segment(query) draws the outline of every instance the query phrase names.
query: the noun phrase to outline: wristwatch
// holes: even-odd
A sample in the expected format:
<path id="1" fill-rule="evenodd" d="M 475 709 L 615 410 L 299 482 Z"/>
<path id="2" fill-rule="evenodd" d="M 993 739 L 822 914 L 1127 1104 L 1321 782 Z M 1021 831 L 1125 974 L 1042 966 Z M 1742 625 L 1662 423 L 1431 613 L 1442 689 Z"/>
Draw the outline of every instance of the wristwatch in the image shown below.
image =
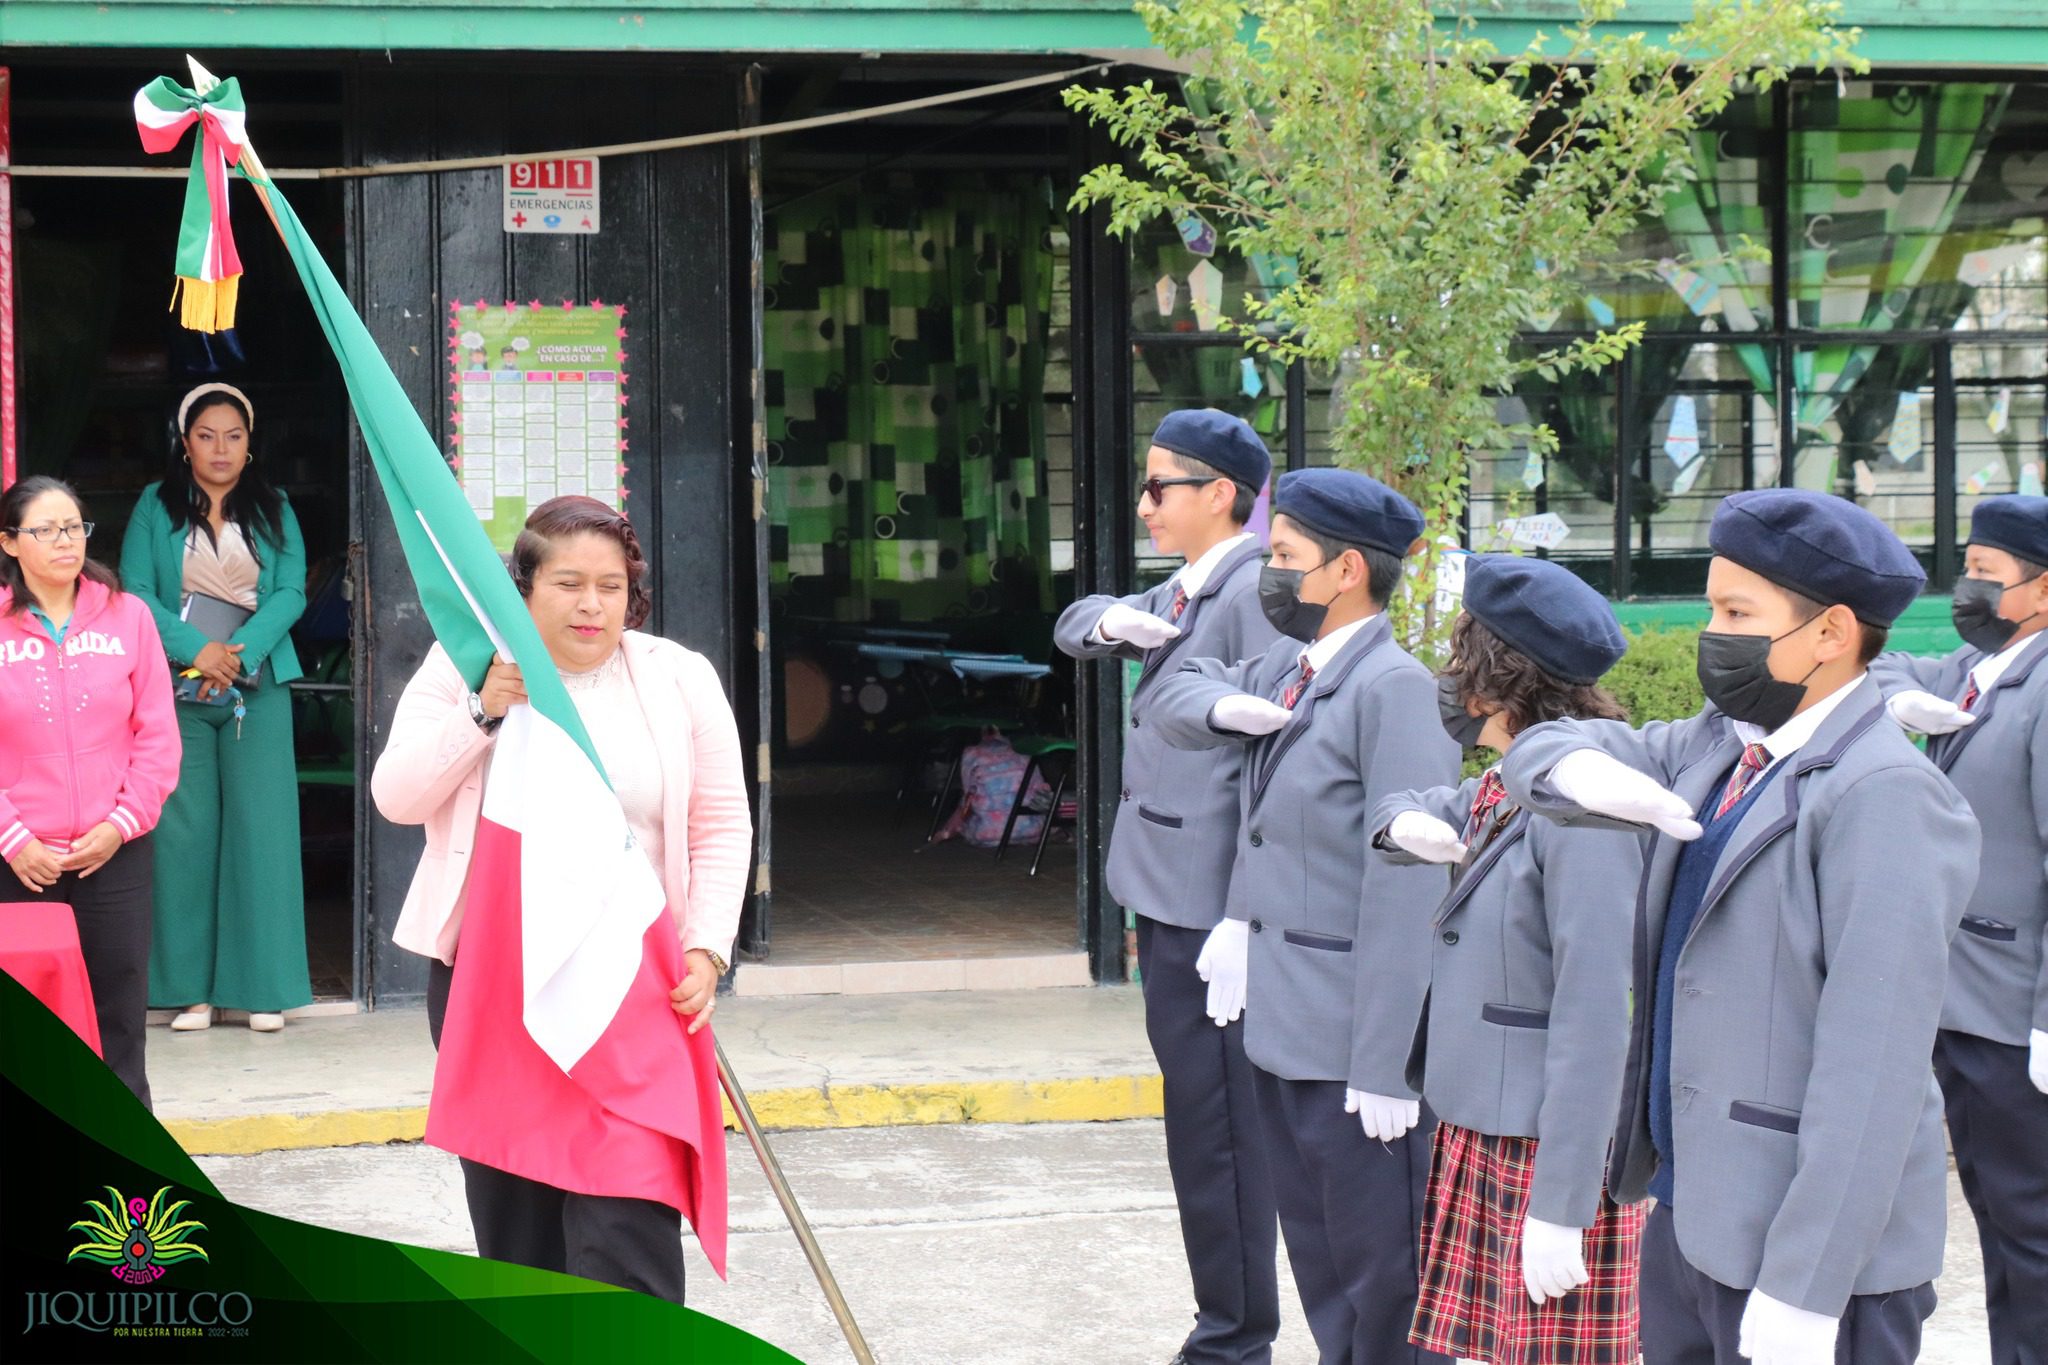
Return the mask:
<path id="1" fill-rule="evenodd" d="M 484 711 L 479 694 L 471 691 L 467 699 L 468 708 L 471 719 L 479 729 L 486 734 L 493 734 L 502 723 L 504 717 L 491 717 Z"/>
<path id="2" fill-rule="evenodd" d="M 709 959 L 717 976 L 723 977 L 729 969 L 727 962 L 714 950 L 708 949 L 701 949 Z"/>

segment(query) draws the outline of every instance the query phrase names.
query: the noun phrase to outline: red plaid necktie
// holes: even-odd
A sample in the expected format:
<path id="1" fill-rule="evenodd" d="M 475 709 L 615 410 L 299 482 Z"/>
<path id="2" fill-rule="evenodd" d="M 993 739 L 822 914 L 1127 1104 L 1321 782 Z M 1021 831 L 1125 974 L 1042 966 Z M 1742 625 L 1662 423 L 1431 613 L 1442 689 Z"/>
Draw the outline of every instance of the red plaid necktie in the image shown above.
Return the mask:
<path id="1" fill-rule="evenodd" d="M 1506 797 L 1506 789 L 1498 771 L 1490 770 L 1485 773 L 1472 805 L 1468 819 L 1467 832 L 1468 837 L 1480 829 L 1488 816 Z"/>
<path id="2" fill-rule="evenodd" d="M 1972 676 L 1965 694 L 1961 702 L 1961 709 L 1968 712 L 1973 710 L 1974 702 L 1979 698 L 1980 694 L 1976 679 Z"/>
<path id="3" fill-rule="evenodd" d="M 1314 668 L 1304 655 L 1301 667 L 1301 674 L 1283 693 L 1281 703 L 1284 708 L 1291 711 L 1298 701 L 1315 674 Z"/>
<path id="4" fill-rule="evenodd" d="M 1189 602 L 1189 597 L 1183 588 L 1176 584 L 1176 592 L 1168 617 L 1169 623 L 1177 623 L 1182 616 Z"/>
<path id="5" fill-rule="evenodd" d="M 1760 743 L 1753 743 L 1746 746 L 1717 808 L 1715 816 L 1717 820 L 1741 800 L 1752 780 L 1768 765 L 1770 758 L 1768 750 Z"/>

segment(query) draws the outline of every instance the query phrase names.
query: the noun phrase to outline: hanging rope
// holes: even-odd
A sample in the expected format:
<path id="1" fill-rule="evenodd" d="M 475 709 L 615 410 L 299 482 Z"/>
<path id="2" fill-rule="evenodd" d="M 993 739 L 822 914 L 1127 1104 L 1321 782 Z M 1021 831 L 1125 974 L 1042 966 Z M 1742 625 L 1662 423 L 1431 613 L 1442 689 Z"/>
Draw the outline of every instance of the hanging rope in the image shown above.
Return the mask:
<path id="1" fill-rule="evenodd" d="M 272 180 L 337 180 L 494 168 L 517 162 L 556 158 L 600 158 L 714 145 L 872 120 L 1106 73 L 1119 63 L 1106 61 L 1087 66 L 838 113 L 704 133 L 588 147 L 343 167 L 277 169 L 267 171 Z M 14 164 L 6 172 L 21 177 L 119 179 L 183 178 L 188 172 L 169 168 Z"/>

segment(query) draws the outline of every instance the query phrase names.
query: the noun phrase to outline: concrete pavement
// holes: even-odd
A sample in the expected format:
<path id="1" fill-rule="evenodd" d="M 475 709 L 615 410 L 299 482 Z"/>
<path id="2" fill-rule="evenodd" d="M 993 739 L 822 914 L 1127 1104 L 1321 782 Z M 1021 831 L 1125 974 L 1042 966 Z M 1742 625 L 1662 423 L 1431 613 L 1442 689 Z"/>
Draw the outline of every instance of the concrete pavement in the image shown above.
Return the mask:
<path id="1" fill-rule="evenodd" d="M 768 998 L 722 997 L 714 1027 L 764 1126 L 785 1129 L 970 1122 L 1094 1121 L 1158 1116 L 1159 1080 L 1144 1033 L 1141 996 L 1134 986 L 985 992 Z M 159 1118 L 189 1152 L 219 1154 L 416 1140 L 423 1135 L 434 1061 L 423 1009 L 413 1008 L 294 1020 L 279 1034 L 255 1034 L 238 1023 L 180 1035 L 155 1026 L 148 1033 L 148 1065 Z"/>
<path id="2" fill-rule="evenodd" d="M 1191 1325 L 1192 1307 L 1158 1121 L 1016 1126 L 984 1124 L 784 1133 L 772 1141 L 879 1361 L 891 1365 L 1165 1362 Z M 413 1144 L 203 1158 L 201 1164 L 229 1198 L 305 1222 L 466 1253 L 473 1250 L 456 1161 L 433 1149 Z M 689 1303 L 819 1365 L 852 1359 L 743 1138 L 731 1140 L 731 1283 L 719 1283 L 694 1247 L 688 1249 Z M 1969 1216 L 1952 1181 L 1948 1264 L 1921 1365 L 1986 1365 L 1989 1356 L 1981 1303 L 1981 1269 Z M 1289 1277 L 1282 1273 L 1282 1324 L 1275 1365 L 1309 1365 L 1316 1358 Z"/>

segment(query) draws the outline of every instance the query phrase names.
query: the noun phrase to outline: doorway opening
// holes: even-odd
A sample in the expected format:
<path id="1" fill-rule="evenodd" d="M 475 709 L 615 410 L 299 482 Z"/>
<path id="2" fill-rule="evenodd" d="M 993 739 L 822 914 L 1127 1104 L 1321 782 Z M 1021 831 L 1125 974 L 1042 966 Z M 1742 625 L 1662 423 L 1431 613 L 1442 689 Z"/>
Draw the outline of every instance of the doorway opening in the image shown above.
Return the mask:
<path id="1" fill-rule="evenodd" d="M 1067 234 L 1068 122 L 1053 91 L 1018 100 L 944 108 L 769 142 L 763 160 L 763 330 L 769 491 L 773 802 L 772 937 L 765 959 L 738 977 L 743 994 L 1088 984 L 1077 911 L 1073 665 L 1052 648 L 1052 622 L 1073 596 L 1073 398 Z M 1012 72 L 871 64 L 771 72 L 762 117 L 780 120 L 1001 80 Z"/>
<path id="2" fill-rule="evenodd" d="M 234 329 L 210 337 L 183 330 L 167 309 L 183 179 L 16 178 L 14 184 L 20 475 L 53 474 L 78 487 L 97 523 L 91 551 L 101 561 L 118 565 L 125 534 L 143 489 L 167 473 L 179 398 L 197 383 L 220 380 L 244 389 L 259 412 L 251 448 L 298 518 L 307 556 L 306 609 L 291 634 L 305 677 L 291 684 L 309 973 L 317 1012 L 354 1009 L 363 987 L 355 863 L 352 618 L 349 596 L 349 424 L 345 392 L 290 262 L 248 189 L 230 189 L 244 275 Z M 12 132 L 15 157 L 30 164 L 133 166 L 138 160 L 131 105 L 136 90 L 159 73 L 155 66 L 57 60 L 12 66 Z M 250 105 L 264 109 L 263 154 L 278 165 L 329 165 L 342 161 L 343 83 L 338 72 L 259 66 L 240 72 Z M 338 186 L 307 184 L 292 189 L 294 205 L 331 260 L 342 260 L 343 202 Z"/>

